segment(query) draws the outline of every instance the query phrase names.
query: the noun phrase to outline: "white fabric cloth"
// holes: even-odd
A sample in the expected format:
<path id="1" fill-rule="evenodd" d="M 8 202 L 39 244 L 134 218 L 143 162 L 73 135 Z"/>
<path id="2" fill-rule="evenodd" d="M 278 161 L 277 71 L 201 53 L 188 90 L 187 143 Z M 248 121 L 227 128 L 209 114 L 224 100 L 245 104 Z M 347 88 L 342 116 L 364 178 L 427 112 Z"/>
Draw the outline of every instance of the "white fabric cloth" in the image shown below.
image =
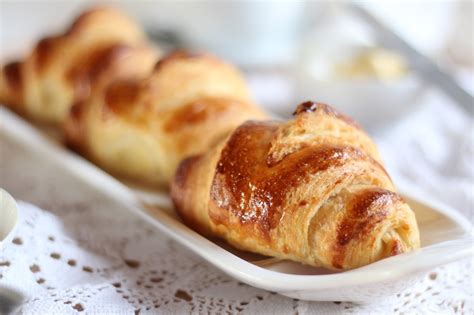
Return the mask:
<path id="1" fill-rule="evenodd" d="M 375 304 L 357 305 L 351 303 L 299 301 L 247 286 L 227 276 L 127 211 L 116 202 L 108 199 L 44 158 L 29 153 L 27 149 L 0 134 L 0 184 L 16 198 L 30 202 L 19 201 L 21 219 L 13 239 L 0 253 L 0 289 L 7 287 L 25 297 L 19 311 L 26 314 L 68 314 L 85 312 L 90 314 L 171 313 L 273 313 L 277 314 L 360 313 L 473 313 L 473 275 L 472 260 L 468 259 L 435 269 L 414 286 L 398 295 Z M 415 108 L 412 114 L 391 126 L 376 138 L 389 171 L 397 184 L 413 186 L 453 206 L 472 219 L 474 170 L 472 165 L 474 148 L 472 120 L 438 94 L 428 93 Z"/>

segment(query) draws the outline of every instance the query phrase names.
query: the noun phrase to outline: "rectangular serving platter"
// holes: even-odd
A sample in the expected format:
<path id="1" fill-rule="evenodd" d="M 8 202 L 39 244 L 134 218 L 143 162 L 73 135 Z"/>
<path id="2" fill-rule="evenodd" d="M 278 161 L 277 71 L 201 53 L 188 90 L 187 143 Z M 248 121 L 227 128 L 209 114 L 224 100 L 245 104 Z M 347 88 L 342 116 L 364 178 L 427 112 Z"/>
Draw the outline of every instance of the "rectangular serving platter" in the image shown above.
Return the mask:
<path id="1" fill-rule="evenodd" d="M 117 179 L 106 173 L 90 162 L 70 151 L 43 130 L 22 119 L 7 109 L 0 106 L 0 136 L 7 137 L 28 149 L 52 161 L 59 167 L 122 204 L 129 210 L 139 216 L 219 269 L 237 279 L 252 286 L 271 291 L 287 296 L 304 300 L 325 301 L 331 300 L 340 301 L 369 302 L 398 293 L 415 282 L 423 274 L 435 267 L 473 255 L 472 227 L 465 218 L 456 211 L 445 205 L 431 201 L 420 193 L 412 194 L 401 188 L 401 194 L 416 213 L 421 235 L 422 248 L 413 252 L 392 257 L 361 268 L 343 272 L 335 272 L 291 262 L 272 259 L 236 250 L 220 241 L 207 239 L 187 227 L 174 212 L 171 201 L 165 192 L 137 186 Z"/>

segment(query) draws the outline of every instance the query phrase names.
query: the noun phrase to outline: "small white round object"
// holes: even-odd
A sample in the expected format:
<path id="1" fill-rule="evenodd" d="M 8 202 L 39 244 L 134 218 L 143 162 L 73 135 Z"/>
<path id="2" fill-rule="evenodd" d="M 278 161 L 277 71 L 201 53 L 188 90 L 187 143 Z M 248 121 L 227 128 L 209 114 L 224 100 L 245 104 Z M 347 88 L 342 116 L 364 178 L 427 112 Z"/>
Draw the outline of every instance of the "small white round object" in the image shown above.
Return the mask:
<path id="1" fill-rule="evenodd" d="M 8 243 L 13 236 L 13 232 L 18 221 L 19 214 L 19 210 L 17 205 L 13 197 L 4 190 L 0 188 L 0 251 L 2 248 L 4 243 Z"/>

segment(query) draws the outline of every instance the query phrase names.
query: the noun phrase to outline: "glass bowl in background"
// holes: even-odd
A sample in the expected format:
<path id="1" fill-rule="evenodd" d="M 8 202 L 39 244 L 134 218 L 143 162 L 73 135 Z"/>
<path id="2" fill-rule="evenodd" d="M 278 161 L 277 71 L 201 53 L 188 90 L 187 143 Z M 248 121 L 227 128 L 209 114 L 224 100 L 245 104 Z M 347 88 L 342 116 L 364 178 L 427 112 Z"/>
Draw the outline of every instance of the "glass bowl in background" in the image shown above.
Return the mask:
<path id="1" fill-rule="evenodd" d="M 375 46 L 365 45 L 339 44 L 316 47 L 307 58 L 302 58 L 298 64 L 294 75 L 295 79 L 295 93 L 302 101 L 308 99 L 329 104 L 346 114 L 352 117 L 367 129 L 377 129 L 405 115 L 416 106 L 416 101 L 423 91 L 423 83 L 406 65 L 402 57 L 394 53 Z"/>
<path id="2" fill-rule="evenodd" d="M 293 70 L 294 84 L 294 94 L 297 98 L 297 102 L 309 99 L 329 104 L 352 117 L 369 130 L 377 129 L 395 121 L 406 114 L 416 106 L 416 101 L 423 89 L 423 83 L 409 67 L 403 57 L 378 45 L 372 28 L 340 6 L 335 6 L 330 8 L 327 14 L 313 26 L 313 30 L 306 36 L 301 45 L 300 54 Z"/>

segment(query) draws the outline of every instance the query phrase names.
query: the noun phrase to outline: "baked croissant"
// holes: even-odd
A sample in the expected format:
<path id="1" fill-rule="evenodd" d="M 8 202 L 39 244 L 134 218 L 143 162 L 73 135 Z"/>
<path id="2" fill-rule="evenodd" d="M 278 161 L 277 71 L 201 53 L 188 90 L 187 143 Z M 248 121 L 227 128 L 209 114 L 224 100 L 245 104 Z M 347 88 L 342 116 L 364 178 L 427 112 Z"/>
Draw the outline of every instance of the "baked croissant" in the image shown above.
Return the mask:
<path id="1" fill-rule="evenodd" d="M 177 51 L 160 60 L 155 66 L 151 74 L 142 79 L 116 81 L 99 93 L 95 93 L 86 101 L 73 108 L 65 126 L 66 136 L 70 144 L 96 163 L 110 172 L 143 182 L 154 184 L 168 184 L 172 177 L 179 162 L 186 157 L 203 152 L 220 139 L 226 137 L 229 132 L 246 120 L 263 118 L 264 114 L 256 107 L 250 97 L 245 83 L 236 69 L 212 56 L 186 53 L 182 51 Z"/>
<path id="2" fill-rule="evenodd" d="M 100 87 L 115 79 L 113 73 L 105 70 L 122 63 L 122 59 L 127 57 L 135 46 L 139 57 L 133 58 L 151 66 L 157 60 L 156 52 L 145 45 L 145 37 L 140 28 L 137 24 L 119 11 L 106 7 L 98 7 L 81 14 L 65 33 L 52 37 L 45 38 L 38 42 L 29 56 L 23 62 L 13 62 L 3 66 L 0 75 L 0 102 L 25 115 L 34 120 L 56 124 L 62 123 L 69 112 L 70 107 L 75 103 L 86 99 L 93 89 Z M 105 71 L 108 75 L 101 75 Z"/>
<path id="3" fill-rule="evenodd" d="M 287 122 L 249 121 L 238 127 L 228 138 L 224 139 L 205 154 L 188 158 L 181 163 L 172 184 L 171 193 L 173 201 L 179 214 L 186 223 L 204 235 L 221 237 L 236 247 L 247 251 L 332 269 L 350 269 L 362 266 L 384 258 L 406 252 L 419 247 L 419 234 L 414 213 L 396 192 L 391 180 L 382 165 L 375 146 L 369 137 L 355 122 L 326 105 L 307 101 L 296 109 L 295 118 Z"/>

